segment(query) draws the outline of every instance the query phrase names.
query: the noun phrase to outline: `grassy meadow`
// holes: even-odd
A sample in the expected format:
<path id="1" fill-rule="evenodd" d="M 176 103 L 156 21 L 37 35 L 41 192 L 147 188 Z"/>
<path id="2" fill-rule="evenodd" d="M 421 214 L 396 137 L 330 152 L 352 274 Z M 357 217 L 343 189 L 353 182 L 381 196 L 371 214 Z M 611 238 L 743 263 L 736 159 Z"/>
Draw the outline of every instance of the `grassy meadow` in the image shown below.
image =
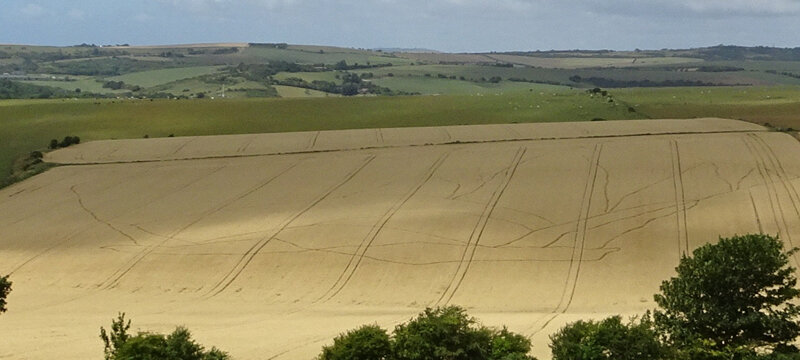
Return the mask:
<path id="1" fill-rule="evenodd" d="M 123 100 L 60 99 L 56 100 L 0 100 L 0 138 L 5 140 L 0 145 L 0 173 L 9 174 L 14 159 L 31 151 L 46 147 L 50 139 L 73 135 L 81 137 L 82 141 L 103 139 L 179 136 L 369 128 L 529 122 L 587 121 L 594 119 L 625 119 L 719 117 L 741 119 L 758 123 L 770 123 L 776 126 L 800 128 L 800 87 L 759 87 L 620 89 L 610 91 L 611 98 L 592 96 L 583 90 L 565 88 L 524 90 L 485 95 L 401 96 L 391 97 L 334 97 L 279 99 Z M 280 89 L 284 91 L 304 92 L 306 89 Z"/>

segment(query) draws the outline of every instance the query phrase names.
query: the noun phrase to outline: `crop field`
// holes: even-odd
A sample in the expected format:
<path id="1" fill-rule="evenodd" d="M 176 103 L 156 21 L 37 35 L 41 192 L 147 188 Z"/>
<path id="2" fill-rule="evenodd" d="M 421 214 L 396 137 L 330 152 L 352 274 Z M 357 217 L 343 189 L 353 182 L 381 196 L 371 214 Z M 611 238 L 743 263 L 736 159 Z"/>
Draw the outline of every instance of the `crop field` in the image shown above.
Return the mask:
<path id="1" fill-rule="evenodd" d="M 720 236 L 757 232 L 780 235 L 791 247 L 800 243 L 800 144 L 790 136 L 749 123 L 722 119 L 695 119 L 397 128 L 88 142 L 48 154 L 48 159 L 65 165 L 0 191 L 0 222 L 5 234 L 0 240 L 0 273 L 11 273 L 14 287 L 0 330 L 17 340 L 0 348 L 0 357 L 19 359 L 85 359 L 103 356 L 97 331 L 121 310 L 134 320 L 133 328 L 166 331 L 180 323 L 192 329 L 199 342 L 218 345 L 238 359 L 308 359 L 342 331 L 370 322 L 389 328 L 431 305 L 459 304 L 489 325 L 504 325 L 533 339 L 535 356 L 548 359 L 547 336 L 570 320 L 637 313 L 654 306 L 652 298 L 662 280 L 672 275 L 681 255 Z"/>

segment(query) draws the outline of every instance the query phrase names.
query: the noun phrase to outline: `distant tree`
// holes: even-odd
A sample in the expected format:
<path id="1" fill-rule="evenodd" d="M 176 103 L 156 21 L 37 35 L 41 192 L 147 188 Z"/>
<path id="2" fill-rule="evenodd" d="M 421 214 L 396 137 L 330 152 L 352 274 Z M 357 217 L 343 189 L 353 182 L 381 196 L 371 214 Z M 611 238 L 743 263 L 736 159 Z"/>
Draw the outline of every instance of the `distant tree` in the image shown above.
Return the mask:
<path id="1" fill-rule="evenodd" d="M 753 352 L 757 349 L 786 349 L 800 334 L 800 307 L 796 303 L 800 297 L 794 268 L 788 263 L 798 249 L 784 250 L 782 242 L 776 237 L 760 234 L 753 234 L 720 239 L 717 244 L 708 244 L 694 250 L 691 257 L 683 256 L 677 269 L 677 276 L 663 282 L 655 299 L 660 308 L 654 314 L 655 324 L 677 348 L 692 349 L 699 344 L 710 351 L 739 352 L 743 350 Z"/>
<path id="2" fill-rule="evenodd" d="M 374 360 L 385 359 L 391 355 L 391 344 L 389 336 L 385 330 L 376 325 L 365 325 L 357 329 L 349 331 L 336 337 L 332 345 L 323 347 L 322 354 L 317 358 L 320 360 Z"/>
<path id="3" fill-rule="evenodd" d="M 57 139 L 51 139 L 51 140 L 48 147 L 50 149 L 55 149 L 59 147 L 59 143 Z"/>
<path id="4" fill-rule="evenodd" d="M 8 279 L 8 275 L 0 277 L 0 313 L 6 312 L 7 308 L 6 307 L 7 303 L 6 299 L 11 290 L 12 283 Z"/>
<path id="5" fill-rule="evenodd" d="M 345 60 L 342 60 L 334 64 L 333 68 L 335 69 L 333 70 L 347 70 L 350 68 Z"/>
<path id="6" fill-rule="evenodd" d="M 62 141 L 62 142 L 58 144 L 58 147 L 66 147 L 70 146 L 74 144 L 79 144 L 80 142 L 80 138 L 76 136 L 66 136 Z M 52 141 L 51 144 L 52 146 Z"/>
<path id="7" fill-rule="evenodd" d="M 668 348 L 662 345 L 652 322 L 647 316 L 642 320 L 632 320 L 627 324 L 623 323 L 620 316 L 613 316 L 600 321 L 585 321 L 581 320 L 567 325 L 554 334 L 550 336 L 553 360 L 596 360 L 605 359 L 628 360 L 642 360 L 667 358 Z"/>
<path id="8" fill-rule="evenodd" d="M 357 95 L 359 92 L 359 88 L 358 84 L 352 83 L 346 83 L 341 86 L 341 94 L 346 96 L 350 96 Z"/>

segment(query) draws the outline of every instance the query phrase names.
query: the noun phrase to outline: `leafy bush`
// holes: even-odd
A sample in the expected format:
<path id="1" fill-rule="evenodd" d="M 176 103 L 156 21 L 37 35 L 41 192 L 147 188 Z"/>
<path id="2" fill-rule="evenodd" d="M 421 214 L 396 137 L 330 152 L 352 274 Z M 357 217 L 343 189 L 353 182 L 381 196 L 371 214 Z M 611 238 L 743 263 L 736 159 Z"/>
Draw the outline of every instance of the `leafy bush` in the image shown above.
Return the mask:
<path id="1" fill-rule="evenodd" d="M 101 327 L 101 338 L 104 343 L 105 360 L 226 360 L 230 358 L 228 354 L 214 347 L 210 351 L 205 351 L 204 347 L 193 340 L 190 331 L 184 327 L 178 327 L 169 335 L 141 332 L 134 336 L 129 336 L 130 320 L 126 322 L 124 318 L 125 313 L 120 313 L 117 319 L 112 321 L 112 329 L 110 333 Z"/>
<path id="2" fill-rule="evenodd" d="M 797 304 L 800 292 L 796 287 L 795 269 L 789 265 L 789 259 L 798 249 L 784 251 L 782 242 L 778 238 L 767 235 L 759 234 L 721 238 L 717 244 L 708 244 L 696 249 L 690 257 L 683 257 L 677 269 L 677 276 L 663 282 L 655 299 L 661 309 L 654 313 L 655 323 L 671 342 L 679 348 L 694 348 L 699 343 L 714 350 L 730 352 L 734 349 L 745 349 L 752 352 L 758 349 L 773 349 L 786 348 L 800 333 L 800 308 Z"/>
<path id="3" fill-rule="evenodd" d="M 393 350 L 394 358 L 399 360 L 408 359 L 456 359 L 488 359 L 491 353 L 492 335 L 491 331 L 477 324 L 476 320 L 467 315 L 465 309 L 454 306 L 433 309 L 428 308 L 416 318 L 405 324 L 398 325 L 394 331 L 394 339 Z"/>
<path id="4" fill-rule="evenodd" d="M 372 360 L 385 359 L 389 357 L 391 353 L 391 344 L 389 336 L 385 330 L 376 325 L 365 325 L 359 328 L 340 335 L 335 338 L 333 345 L 323 347 L 322 353 L 319 357 L 320 360 Z"/>
<path id="5" fill-rule="evenodd" d="M 49 150 L 50 149 L 54 149 L 66 147 L 76 144 L 79 144 L 81 140 L 78 136 L 67 136 L 60 142 L 56 139 L 51 139 L 48 145 Z"/>
<path id="6" fill-rule="evenodd" d="M 322 353 L 318 358 L 322 360 L 345 359 L 379 359 L 402 360 L 408 359 L 489 360 L 536 360 L 526 354 L 530 351 L 531 343 L 526 337 L 509 331 L 505 328 L 497 330 L 482 326 L 473 318 L 468 316 L 465 309 L 457 306 L 448 306 L 433 309 L 428 308 L 409 322 L 396 326 L 392 338 L 382 329 L 376 325 L 369 325 L 350 331 L 335 338 L 333 345 L 324 347 Z"/>
<path id="7" fill-rule="evenodd" d="M 118 351 L 130 338 L 128 331 L 131 325 L 129 320 L 125 322 L 125 313 L 119 313 L 117 319 L 112 320 L 111 333 L 107 332 L 102 326 L 100 332 L 100 337 L 104 344 L 104 354 L 106 360 L 114 360 Z"/>
<path id="8" fill-rule="evenodd" d="M 499 360 L 528 360 L 533 358 L 527 355 L 531 348 L 531 341 L 525 336 L 508 331 L 506 327 L 504 327 L 500 330 L 495 332 L 492 337 L 491 344 L 491 352 L 490 359 Z"/>
<path id="9" fill-rule="evenodd" d="M 658 335 L 648 317 L 638 321 L 634 319 L 627 324 L 623 323 L 620 316 L 613 316 L 598 322 L 594 321 L 579 321 L 569 324 L 550 337 L 553 360 L 572 360 L 579 359 L 583 360 L 606 359 L 635 360 L 660 359 L 666 357 L 667 349 L 660 343 Z"/>

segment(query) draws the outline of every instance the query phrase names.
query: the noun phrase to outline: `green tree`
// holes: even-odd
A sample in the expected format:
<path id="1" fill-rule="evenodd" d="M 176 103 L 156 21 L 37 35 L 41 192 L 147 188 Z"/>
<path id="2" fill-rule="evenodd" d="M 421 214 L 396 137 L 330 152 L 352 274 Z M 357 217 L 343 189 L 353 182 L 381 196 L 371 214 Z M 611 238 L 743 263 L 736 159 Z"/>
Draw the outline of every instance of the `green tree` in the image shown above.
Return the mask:
<path id="1" fill-rule="evenodd" d="M 490 359 L 495 360 L 531 360 L 534 359 L 526 354 L 531 351 L 531 341 L 525 336 L 508 331 L 505 326 L 501 330 L 494 332 L 491 342 L 491 350 Z"/>
<path id="2" fill-rule="evenodd" d="M 491 332 L 477 324 L 474 318 L 468 316 L 465 309 L 455 306 L 449 306 L 433 309 L 427 308 L 419 316 L 404 324 L 398 325 L 394 331 L 393 356 L 397 360 L 447 359 L 456 360 L 487 359 L 491 351 Z"/>
<path id="3" fill-rule="evenodd" d="M 320 360 L 374 360 L 387 359 L 391 353 L 391 344 L 389 336 L 385 330 L 376 325 L 365 325 L 357 329 L 349 331 L 336 337 L 332 345 L 323 347 L 322 353 L 319 357 Z"/>
<path id="4" fill-rule="evenodd" d="M 776 237 L 760 234 L 752 234 L 720 239 L 717 244 L 707 244 L 695 250 L 691 257 L 683 256 L 677 269 L 677 276 L 663 282 L 655 299 L 660 308 L 654 314 L 655 324 L 676 347 L 684 349 L 697 348 L 697 344 L 714 351 L 729 353 L 740 353 L 745 350 L 786 348 L 800 333 L 798 319 L 800 308 L 796 303 L 800 293 L 796 286 L 795 269 L 788 264 L 797 249 L 785 251 L 782 242 Z"/>
<path id="5" fill-rule="evenodd" d="M 131 325 L 130 320 L 125 321 L 125 313 L 119 313 L 117 318 L 112 321 L 111 332 L 107 332 L 102 326 L 100 332 L 100 337 L 104 344 L 104 354 L 106 360 L 112 360 L 116 359 L 117 352 L 130 338 L 128 331 Z"/>
<path id="6" fill-rule="evenodd" d="M 134 336 L 129 335 L 130 320 L 125 321 L 124 313 L 120 313 L 117 319 L 113 320 L 110 333 L 101 327 L 101 338 L 104 343 L 104 351 L 106 360 L 230 360 L 229 354 L 214 347 L 207 352 L 204 347 L 193 340 L 190 332 L 187 328 L 179 326 L 169 335 L 145 332 L 140 332 Z"/>
<path id="7" fill-rule="evenodd" d="M 324 347 L 318 359 L 323 360 L 348 359 L 435 360 L 439 359 L 456 360 L 536 360 L 528 354 L 531 348 L 530 340 L 505 328 L 497 330 L 482 326 L 473 318 L 468 316 L 464 308 L 456 306 L 447 306 L 433 309 L 427 308 L 415 318 L 406 323 L 396 326 L 391 337 L 382 329 L 376 325 L 367 325 L 340 335 L 334 339 L 334 345 Z"/>
<path id="8" fill-rule="evenodd" d="M 7 308 L 6 307 L 7 303 L 6 299 L 11 290 L 12 281 L 11 283 L 8 279 L 8 276 L 2 276 L 0 279 L 0 313 L 6 312 Z"/>
<path id="9" fill-rule="evenodd" d="M 620 316 L 613 316 L 600 321 L 585 321 L 581 320 L 567 325 L 554 334 L 550 336 L 551 342 L 550 346 L 554 360 L 584 360 L 607 359 L 632 360 L 661 359 L 668 357 L 668 350 L 659 340 L 658 334 L 648 316 L 641 320 L 633 319 L 627 324 L 623 323 Z"/>
<path id="10" fill-rule="evenodd" d="M 140 333 L 135 336 L 130 338 L 117 350 L 116 355 L 112 358 L 115 360 L 164 360 L 171 359 L 168 349 L 166 338 L 162 334 Z"/>

